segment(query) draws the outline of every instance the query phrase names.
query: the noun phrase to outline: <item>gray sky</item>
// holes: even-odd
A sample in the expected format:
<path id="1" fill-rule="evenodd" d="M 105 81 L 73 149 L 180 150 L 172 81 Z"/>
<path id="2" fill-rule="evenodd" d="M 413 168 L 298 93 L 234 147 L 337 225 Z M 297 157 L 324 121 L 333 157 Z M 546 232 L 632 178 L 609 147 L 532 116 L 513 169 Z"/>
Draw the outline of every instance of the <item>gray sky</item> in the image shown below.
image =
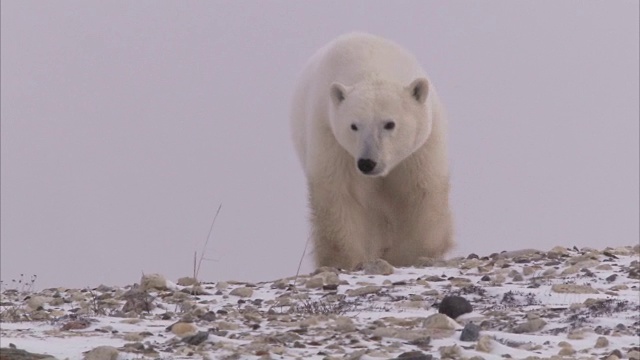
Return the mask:
<path id="1" fill-rule="evenodd" d="M 449 113 L 449 137 L 457 247 L 452 255 L 481 254 L 532 247 L 548 250 L 554 245 L 603 247 L 636 244 L 639 238 L 639 6 L 637 1 L 346 1 L 48 1 L 2 0 L 1 18 L 1 279 L 7 283 L 21 274 L 38 276 L 37 287 L 123 285 L 138 281 L 141 273 L 159 272 L 174 280 L 192 273 L 194 251 L 201 252 L 217 205 L 223 204 L 207 250 L 200 274 L 202 280 L 268 280 L 295 274 L 308 232 L 305 181 L 290 140 L 288 112 L 293 84 L 309 55 L 339 34 L 358 29 L 391 38 L 415 54 L 431 77 Z M 306 257 L 302 271 L 312 270 L 311 257 Z"/>

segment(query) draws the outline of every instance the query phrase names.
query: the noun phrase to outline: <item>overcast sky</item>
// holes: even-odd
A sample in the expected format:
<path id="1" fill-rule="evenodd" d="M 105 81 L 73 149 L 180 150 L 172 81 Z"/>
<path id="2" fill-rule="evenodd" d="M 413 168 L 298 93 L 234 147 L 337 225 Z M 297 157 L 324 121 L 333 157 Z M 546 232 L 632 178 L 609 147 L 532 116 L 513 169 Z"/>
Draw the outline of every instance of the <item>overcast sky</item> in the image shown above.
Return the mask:
<path id="1" fill-rule="evenodd" d="M 269 280 L 295 274 L 309 232 L 305 181 L 290 139 L 288 114 L 293 83 L 308 57 L 319 47 L 344 32 L 360 30 L 390 38 L 414 53 L 432 79 L 448 112 L 453 211 L 455 215 L 457 247 L 451 256 L 535 247 L 546 251 L 556 245 L 600 248 L 636 244 L 639 240 L 639 1 L 44 1 L 2 0 L 1 13 L 1 280 L 10 282 L 21 274 L 38 276 L 36 287 L 122 285 L 138 282 L 141 273 L 160 272 L 172 280 L 193 274 L 193 252 L 202 250 L 216 209 L 222 204 L 200 271 L 201 280 Z M 312 271 L 312 256 L 305 257 L 302 271 Z"/>

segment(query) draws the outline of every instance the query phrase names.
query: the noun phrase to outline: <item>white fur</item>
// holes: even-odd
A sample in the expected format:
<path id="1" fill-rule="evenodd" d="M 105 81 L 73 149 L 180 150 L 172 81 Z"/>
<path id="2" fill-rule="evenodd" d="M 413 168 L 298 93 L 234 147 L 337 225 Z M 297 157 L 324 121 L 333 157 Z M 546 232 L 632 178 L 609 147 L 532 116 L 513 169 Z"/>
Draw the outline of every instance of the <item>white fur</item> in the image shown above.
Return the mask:
<path id="1" fill-rule="evenodd" d="M 446 122 L 435 90 L 414 57 L 401 47 L 387 40 L 367 34 L 355 33 L 341 36 L 320 49 L 309 61 L 301 75 L 294 93 L 291 118 L 293 140 L 307 178 L 316 261 L 318 265 L 353 268 L 364 261 L 382 258 L 397 266 L 415 264 L 419 257 L 440 257 L 453 246 L 453 227 L 449 206 L 449 178 L 446 147 Z M 358 159 L 367 159 L 376 163 L 375 167 L 366 175 L 358 167 Z M 396 126 L 391 129 L 390 121 Z"/>

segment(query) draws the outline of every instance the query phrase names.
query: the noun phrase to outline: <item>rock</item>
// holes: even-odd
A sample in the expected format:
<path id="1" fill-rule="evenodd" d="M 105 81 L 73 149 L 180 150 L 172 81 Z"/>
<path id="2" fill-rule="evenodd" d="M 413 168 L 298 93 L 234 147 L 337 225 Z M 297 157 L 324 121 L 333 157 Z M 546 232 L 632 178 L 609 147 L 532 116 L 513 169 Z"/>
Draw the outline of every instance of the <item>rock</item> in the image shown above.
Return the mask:
<path id="1" fill-rule="evenodd" d="M 60 306 L 64 304 L 64 299 L 60 297 L 55 297 L 57 298 L 53 298 L 49 303 L 49 305 L 54 306 Z"/>
<path id="2" fill-rule="evenodd" d="M 215 286 L 217 290 L 226 290 L 229 286 L 230 285 L 226 282 L 222 281 L 215 284 L 217 285 Z"/>
<path id="3" fill-rule="evenodd" d="M 595 267 L 599 265 L 600 263 L 600 261 L 592 259 L 587 259 L 589 260 L 585 260 L 577 262 L 574 266 L 579 267 L 577 268 L 583 269 Z"/>
<path id="4" fill-rule="evenodd" d="M 503 259 L 508 258 L 521 257 L 530 256 L 539 253 L 539 251 L 534 249 L 521 249 L 523 250 L 509 251 L 503 252 L 499 254 L 499 258 Z"/>
<path id="5" fill-rule="evenodd" d="M 365 274 L 370 275 L 389 275 L 394 273 L 394 269 L 392 265 L 391 265 L 386 261 L 382 259 L 375 259 L 377 260 L 369 261 L 363 263 L 362 268 Z"/>
<path id="6" fill-rule="evenodd" d="M 199 345 L 208 339 L 209 333 L 205 331 L 200 331 L 193 335 L 183 336 L 182 341 L 190 345 L 195 345 L 195 346 Z"/>
<path id="7" fill-rule="evenodd" d="M 640 351 L 636 350 L 632 350 L 627 353 L 628 360 L 640 360 Z"/>
<path id="8" fill-rule="evenodd" d="M 603 348 L 608 346 L 609 344 L 609 342 L 607 338 L 603 336 L 599 336 L 601 337 L 598 337 L 595 344 L 595 348 Z"/>
<path id="9" fill-rule="evenodd" d="M 433 267 L 446 266 L 446 262 L 444 260 L 431 258 L 429 257 L 419 257 L 416 262 L 416 266 L 419 267 Z"/>
<path id="10" fill-rule="evenodd" d="M 333 272 L 326 272 L 322 275 L 324 276 L 324 280 L 325 286 L 336 286 L 340 284 L 340 279 L 338 274 Z"/>
<path id="11" fill-rule="evenodd" d="M 335 330 L 342 333 L 354 332 L 357 329 L 352 319 L 347 317 L 341 316 L 340 316 L 335 319 Z"/>
<path id="12" fill-rule="evenodd" d="M 72 330 L 80 330 L 85 329 L 89 327 L 91 323 L 88 319 L 82 318 L 83 319 L 79 319 L 66 322 L 61 328 L 61 330 L 67 331 Z"/>
<path id="13" fill-rule="evenodd" d="M 583 331 L 579 330 L 573 330 L 572 332 L 571 330 L 567 336 L 568 339 L 573 340 L 579 340 L 584 339 L 585 335 Z"/>
<path id="14" fill-rule="evenodd" d="M 152 290 L 167 290 L 167 281 L 165 277 L 159 274 L 147 274 L 143 275 L 140 281 L 140 286 L 141 290 L 145 291 Z"/>
<path id="15" fill-rule="evenodd" d="M 470 269 L 478 267 L 482 265 L 484 263 L 477 258 L 473 259 L 468 259 L 463 262 L 460 267 L 462 269 Z"/>
<path id="16" fill-rule="evenodd" d="M 575 354 L 576 352 L 576 351 L 573 347 L 569 346 L 565 346 L 567 347 L 563 347 L 559 350 L 558 355 L 563 356 L 570 356 Z"/>
<path id="17" fill-rule="evenodd" d="M 217 317 L 215 313 L 212 311 L 207 311 L 207 312 L 197 317 L 200 319 L 204 321 L 209 321 L 207 322 L 215 321 Z"/>
<path id="18" fill-rule="evenodd" d="M 603 270 L 608 271 L 613 270 L 613 267 L 609 264 L 603 264 L 596 266 L 596 270 Z"/>
<path id="19" fill-rule="evenodd" d="M 551 291 L 559 293 L 585 294 L 598 294 L 599 292 L 595 289 L 588 285 L 566 284 L 555 284 L 551 286 Z"/>
<path id="20" fill-rule="evenodd" d="M 49 312 L 42 310 L 38 311 L 34 311 L 30 313 L 30 316 L 31 320 L 36 321 L 46 321 L 50 319 L 51 318 L 51 314 Z"/>
<path id="21" fill-rule="evenodd" d="M 9 347 L 9 348 L 3 346 L 0 350 L 0 359 L 3 360 L 57 360 L 56 358 L 46 354 L 31 353 L 27 351 L 20 349 Z M 10 344 L 11 347 L 14 344 Z"/>
<path id="22" fill-rule="evenodd" d="M 484 335 L 479 338 L 479 339 L 474 350 L 482 352 L 489 353 L 491 352 L 493 348 L 493 344 L 492 340 L 488 335 Z"/>
<path id="23" fill-rule="evenodd" d="M 123 305 L 122 312 L 126 313 L 133 312 L 137 314 L 144 312 L 148 312 L 154 309 L 155 305 L 153 304 L 154 298 L 145 291 L 144 291 L 139 288 L 133 288 L 124 294 L 122 298 L 126 300 L 125 304 Z"/>
<path id="24" fill-rule="evenodd" d="M 395 328 L 391 327 L 376 327 L 372 332 L 373 336 L 375 336 L 381 338 L 385 338 L 396 337 L 398 332 Z"/>
<path id="25" fill-rule="evenodd" d="M 543 270 L 542 276 L 545 277 L 555 277 L 557 272 L 556 269 L 552 268 L 549 268 L 544 271 Z"/>
<path id="26" fill-rule="evenodd" d="M 28 299 L 26 304 L 29 310 L 36 310 L 43 307 L 48 302 L 52 300 L 52 298 L 50 298 L 42 296 L 32 296 Z"/>
<path id="27" fill-rule="evenodd" d="M 177 336 L 182 338 L 195 335 L 198 331 L 197 327 L 193 323 L 180 322 L 170 325 L 167 329 Z"/>
<path id="28" fill-rule="evenodd" d="M 622 352 L 620 350 L 616 349 L 609 354 L 609 356 L 614 356 L 619 359 L 622 359 L 623 357 Z"/>
<path id="29" fill-rule="evenodd" d="M 181 286 L 191 286 L 197 284 L 198 282 L 195 278 L 191 277 L 182 277 L 178 279 L 177 284 Z"/>
<path id="30" fill-rule="evenodd" d="M 134 342 L 140 342 L 144 340 L 144 336 L 139 333 L 132 332 L 134 333 L 128 333 L 123 336 L 123 338 L 125 341 Z"/>
<path id="31" fill-rule="evenodd" d="M 305 287 L 308 288 L 320 288 L 324 285 L 324 281 L 322 277 L 320 275 L 316 275 L 316 276 L 309 278 L 305 283 Z"/>
<path id="32" fill-rule="evenodd" d="M 569 252 L 567 248 L 559 246 L 556 246 L 550 250 L 549 253 L 553 253 L 561 255 L 569 255 Z"/>
<path id="33" fill-rule="evenodd" d="M 119 351 L 115 347 L 109 346 L 99 346 L 89 351 L 84 353 L 84 360 L 116 360 L 119 355 Z"/>
<path id="34" fill-rule="evenodd" d="M 410 352 L 406 352 L 402 353 L 397 357 L 390 360 L 432 360 L 434 356 L 426 354 L 420 351 L 408 351 Z"/>
<path id="35" fill-rule="evenodd" d="M 241 287 L 233 289 L 230 293 L 230 295 L 241 297 L 245 297 L 247 298 L 252 296 L 253 294 L 253 289 L 249 287 Z"/>
<path id="36" fill-rule="evenodd" d="M 419 337 L 415 339 L 410 341 L 409 344 L 412 345 L 419 347 L 417 348 L 425 349 L 430 345 L 431 341 L 431 337 L 427 336 L 425 337 Z"/>
<path id="37" fill-rule="evenodd" d="M 539 330 L 543 328 L 546 324 L 545 320 L 539 319 L 533 319 L 517 326 L 513 329 L 513 333 L 519 334 L 522 333 L 531 333 Z"/>
<path id="38" fill-rule="evenodd" d="M 381 286 L 369 285 L 370 286 L 366 286 L 355 289 L 350 289 L 346 291 L 346 295 L 354 297 L 357 296 L 361 296 L 365 295 L 372 294 L 379 292 L 382 288 Z"/>
<path id="39" fill-rule="evenodd" d="M 455 344 L 451 346 L 442 346 L 438 349 L 440 354 L 442 358 L 447 359 L 459 359 L 461 355 L 461 348 L 457 345 Z"/>
<path id="40" fill-rule="evenodd" d="M 463 341 L 475 341 L 479 338 L 480 328 L 479 326 L 473 323 L 470 323 L 466 324 L 460 336 L 460 340 Z"/>
<path id="41" fill-rule="evenodd" d="M 565 268 L 561 273 L 561 275 L 565 275 L 563 276 L 575 274 L 579 272 L 580 271 L 580 267 L 579 267 L 575 265 Z"/>
<path id="42" fill-rule="evenodd" d="M 439 312 L 448 316 L 453 319 L 455 319 L 460 315 L 472 312 L 472 306 L 464 297 L 453 295 L 455 296 L 448 296 L 444 297 L 439 306 Z"/>
<path id="43" fill-rule="evenodd" d="M 338 274 L 332 271 L 327 271 L 323 272 L 316 273 L 310 278 L 305 282 L 305 288 L 323 288 L 324 290 L 335 289 L 340 284 L 340 280 Z"/>
<path id="44" fill-rule="evenodd" d="M 525 266 L 522 268 L 522 272 L 524 276 L 528 276 L 533 275 L 536 271 L 537 270 L 533 267 L 529 266 Z"/>
<path id="45" fill-rule="evenodd" d="M 366 349 L 360 349 L 362 350 L 357 350 L 351 353 L 344 356 L 343 359 L 348 360 L 357 360 L 361 359 L 362 356 L 366 354 Z"/>
<path id="46" fill-rule="evenodd" d="M 455 330 L 455 325 L 451 319 L 447 316 L 443 314 L 433 314 L 423 320 L 422 326 L 425 328 L 430 329 L 451 330 Z"/>

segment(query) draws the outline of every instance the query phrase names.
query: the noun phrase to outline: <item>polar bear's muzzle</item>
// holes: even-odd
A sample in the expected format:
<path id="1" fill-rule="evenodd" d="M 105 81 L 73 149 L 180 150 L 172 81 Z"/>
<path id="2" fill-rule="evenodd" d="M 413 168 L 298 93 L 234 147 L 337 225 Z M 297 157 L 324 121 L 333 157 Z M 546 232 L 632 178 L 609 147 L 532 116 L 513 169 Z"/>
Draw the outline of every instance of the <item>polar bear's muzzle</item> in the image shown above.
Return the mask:
<path id="1" fill-rule="evenodd" d="M 374 177 L 377 176 L 385 176 L 384 166 L 375 161 L 371 159 L 365 158 L 359 158 L 357 161 L 357 167 L 360 172 L 365 175 Z"/>
<path id="2" fill-rule="evenodd" d="M 358 168 L 362 173 L 367 175 L 372 173 L 374 170 L 377 164 L 376 162 L 370 159 L 359 158 L 357 162 L 357 166 Z"/>

